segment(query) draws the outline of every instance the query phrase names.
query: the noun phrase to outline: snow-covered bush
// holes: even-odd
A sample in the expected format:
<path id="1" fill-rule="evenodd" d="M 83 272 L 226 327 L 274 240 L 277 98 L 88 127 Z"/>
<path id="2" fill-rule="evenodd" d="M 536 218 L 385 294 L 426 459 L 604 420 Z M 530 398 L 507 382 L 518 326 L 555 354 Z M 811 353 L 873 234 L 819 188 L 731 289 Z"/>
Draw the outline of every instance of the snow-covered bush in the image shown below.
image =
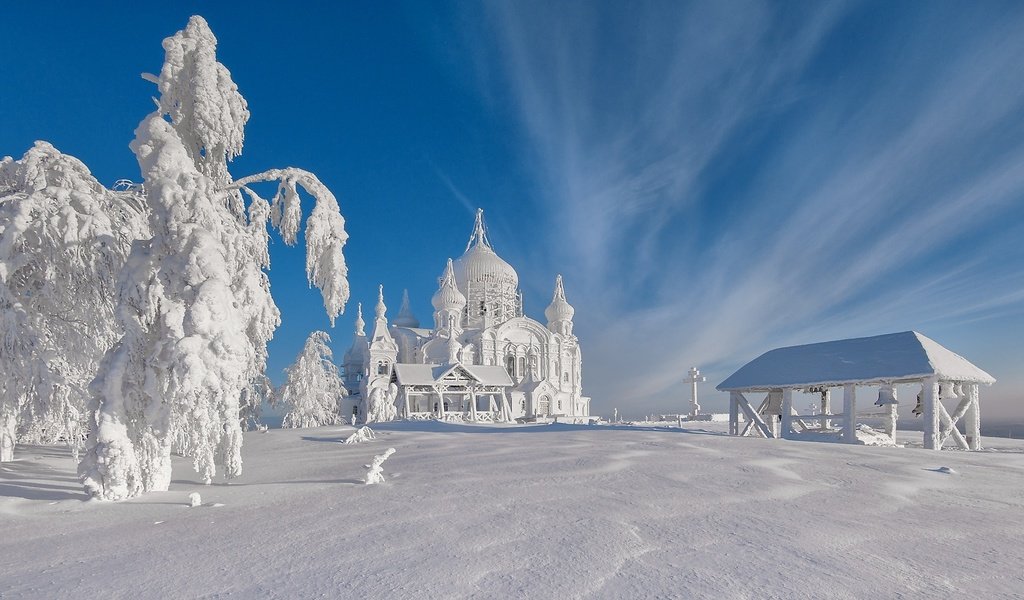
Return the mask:
<path id="1" fill-rule="evenodd" d="M 358 429 L 344 440 L 343 444 L 355 444 L 375 439 L 375 434 L 372 429 L 367 426 L 364 426 Z"/>
<path id="2" fill-rule="evenodd" d="M 125 185 L 118 191 L 106 189 L 91 174 L 82 162 L 62 153 L 46 142 L 37 142 L 19 161 L 7 156 L 0 161 L 0 461 L 12 460 L 15 440 L 45 444 L 64 439 L 77 451 L 84 429 L 87 388 L 105 352 L 123 332 L 114 318 L 114 298 L 118 275 L 135 240 L 149 236 L 145 208 L 138 186 Z"/>
<path id="3" fill-rule="evenodd" d="M 368 485 L 373 484 L 381 483 L 385 482 L 382 465 L 391 455 L 395 453 L 395 448 L 388 448 L 383 454 L 375 456 L 370 464 L 365 466 L 368 470 L 365 476 L 364 483 Z"/>
<path id="4" fill-rule="evenodd" d="M 144 76 L 159 86 L 158 108 L 140 122 L 131 145 L 142 171 L 152 238 L 135 243 L 120 279 L 116 316 L 124 334 L 104 358 L 91 388 L 90 429 L 86 454 L 78 469 L 87 491 L 92 497 L 113 500 L 134 496 L 149 490 L 167 490 L 171 475 L 170 449 L 191 457 L 196 470 L 208 484 L 221 464 L 227 478 L 241 474 L 240 400 L 252 384 L 265 375 L 266 346 L 280 320 L 269 290 L 268 220 L 279 228 L 286 243 L 294 244 L 301 220 L 299 186 L 312 195 L 316 203 L 306 223 L 307 276 L 321 291 L 332 323 L 348 299 L 347 270 L 341 250 L 347 238 L 335 196 L 312 174 L 295 168 L 274 170 L 233 181 L 226 163 L 241 153 L 248 108 L 226 68 L 216 60 L 216 39 L 203 18 L 193 16 L 185 29 L 164 40 L 165 61 L 159 76 Z M 270 204 L 257 195 L 249 185 L 278 179 L 278 191 Z"/>
<path id="5" fill-rule="evenodd" d="M 371 386 L 367 391 L 367 397 L 365 401 L 365 423 L 393 421 L 397 416 L 397 408 L 395 404 L 398 394 L 398 387 L 393 383 L 388 383 L 384 380 L 378 380 L 376 384 Z"/>
<path id="6" fill-rule="evenodd" d="M 286 369 L 286 382 L 281 388 L 275 404 L 289 409 L 282 422 L 282 427 L 313 427 L 338 424 L 343 421 L 340 411 L 340 400 L 347 394 L 336 365 L 332 361 L 332 351 L 329 346 L 330 338 L 326 332 L 315 331 L 310 334 L 294 364 Z"/>

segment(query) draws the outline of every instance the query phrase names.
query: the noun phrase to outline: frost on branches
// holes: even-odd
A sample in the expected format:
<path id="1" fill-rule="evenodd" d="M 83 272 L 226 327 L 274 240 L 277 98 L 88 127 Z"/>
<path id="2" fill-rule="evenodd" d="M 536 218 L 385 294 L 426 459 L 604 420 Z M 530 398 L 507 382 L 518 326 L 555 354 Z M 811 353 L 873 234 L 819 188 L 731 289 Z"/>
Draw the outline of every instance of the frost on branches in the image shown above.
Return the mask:
<path id="1" fill-rule="evenodd" d="M 137 187 L 127 186 L 119 192 L 106 189 L 94 178 L 83 163 L 44 142 L 38 142 L 18 161 L 6 156 L 0 162 L 0 462 L 12 460 L 15 441 L 49 444 L 64 439 L 76 452 L 82 438 L 88 385 L 105 353 L 122 333 L 113 318 L 116 281 L 134 240 L 149 236 L 144 204 Z"/>
<path id="2" fill-rule="evenodd" d="M 395 453 L 395 448 L 388 448 L 383 454 L 374 456 L 371 464 L 365 465 L 367 472 L 364 479 L 364 483 L 368 485 L 373 484 L 384 483 L 385 479 L 383 476 L 383 464 L 391 455 Z"/>
<path id="3" fill-rule="evenodd" d="M 241 474 L 240 402 L 253 394 L 265 376 L 266 346 L 279 322 L 279 312 L 271 297 L 266 271 L 269 266 L 267 222 L 279 227 L 287 243 L 294 243 L 301 215 L 297 185 L 314 197 L 315 205 L 307 223 L 307 271 L 310 283 L 320 288 L 332 323 L 348 299 L 347 269 L 341 252 L 347 237 L 335 197 L 313 174 L 297 169 L 274 170 L 233 182 L 226 163 L 241 153 L 248 110 L 227 69 L 216 61 L 216 40 L 203 18 L 192 16 L 186 28 L 164 41 L 165 62 L 159 76 L 144 76 L 159 86 L 158 108 L 140 123 L 131 146 L 142 171 L 152 237 L 134 245 L 120 281 L 116 316 L 125 334 L 104 358 L 93 384 L 87 452 L 78 469 L 88 493 L 97 499 L 118 500 L 152 490 L 167 490 L 171 476 L 171 450 L 190 457 L 198 473 L 209 484 L 219 464 L 228 478 Z M 280 187 L 271 204 L 260 198 L 248 185 L 277 179 Z"/>
<path id="4" fill-rule="evenodd" d="M 327 333 L 320 331 L 313 331 L 305 342 L 304 348 L 293 365 L 286 369 L 286 381 L 281 390 L 276 404 L 289 408 L 281 426 L 288 428 L 314 427 L 341 423 L 340 403 L 346 392 L 337 368 L 332 361 L 332 351 L 329 346 L 330 338 Z"/>

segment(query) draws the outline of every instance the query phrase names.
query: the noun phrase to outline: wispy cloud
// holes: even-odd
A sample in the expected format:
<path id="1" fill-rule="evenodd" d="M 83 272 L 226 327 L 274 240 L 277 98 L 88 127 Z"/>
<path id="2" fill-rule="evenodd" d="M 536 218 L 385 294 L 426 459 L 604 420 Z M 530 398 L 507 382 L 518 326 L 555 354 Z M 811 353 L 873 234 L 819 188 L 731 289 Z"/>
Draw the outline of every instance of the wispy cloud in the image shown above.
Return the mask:
<path id="1" fill-rule="evenodd" d="M 948 9 L 909 5 L 898 26 L 866 26 L 862 7 L 817 2 L 800 7 L 750 2 L 650 5 L 608 14 L 587 3 L 568 7 L 505 2 L 492 5 L 493 38 L 477 41 L 498 56 L 523 127 L 524 151 L 547 201 L 553 255 L 567 259 L 567 287 L 578 308 L 580 334 L 586 338 L 587 384 L 602 409 L 635 401 L 638 411 L 665 405 L 686 366 L 700 363 L 716 382 L 740 363 L 776 345 L 983 319 L 992 314 L 1022 323 L 1021 228 L 1024 191 L 1024 73 L 1016 65 L 1024 50 L 1022 14 L 961 14 Z"/>

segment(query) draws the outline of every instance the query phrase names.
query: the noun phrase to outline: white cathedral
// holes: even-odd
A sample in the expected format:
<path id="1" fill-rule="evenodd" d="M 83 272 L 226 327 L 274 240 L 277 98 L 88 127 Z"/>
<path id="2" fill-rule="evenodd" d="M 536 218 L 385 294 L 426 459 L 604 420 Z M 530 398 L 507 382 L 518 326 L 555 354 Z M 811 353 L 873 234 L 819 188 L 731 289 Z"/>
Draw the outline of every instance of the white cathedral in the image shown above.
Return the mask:
<path id="1" fill-rule="evenodd" d="M 524 315 L 516 270 L 494 252 L 485 230 L 482 211 L 478 209 L 473 231 L 463 256 L 454 261 L 449 259 L 433 299 L 433 328 L 423 328 L 411 311 L 407 291 L 398 314 L 388 325 L 382 287 L 379 293 L 371 335 L 367 337 L 360 304 L 358 311 L 353 342 L 343 359 L 343 376 L 348 393 L 343 410 L 362 419 L 387 404 L 386 414 L 396 414 L 401 418 L 458 418 L 475 421 L 504 421 L 589 416 L 590 398 L 582 394 L 581 355 L 578 339 L 572 333 L 574 309 L 566 300 L 561 275 L 557 277 L 552 301 L 545 311 L 547 326 Z"/>

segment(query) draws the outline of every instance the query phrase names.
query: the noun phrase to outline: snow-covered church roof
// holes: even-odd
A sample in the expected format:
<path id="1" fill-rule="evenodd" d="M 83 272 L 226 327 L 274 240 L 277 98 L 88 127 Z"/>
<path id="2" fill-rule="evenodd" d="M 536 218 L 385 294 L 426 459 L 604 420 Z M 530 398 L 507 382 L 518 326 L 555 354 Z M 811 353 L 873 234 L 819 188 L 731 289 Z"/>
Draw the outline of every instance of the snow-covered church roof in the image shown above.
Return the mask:
<path id="1" fill-rule="evenodd" d="M 908 331 L 870 337 L 839 340 L 774 349 L 749 362 L 716 387 L 722 391 L 765 391 L 776 388 L 803 388 L 828 385 L 835 386 L 851 383 L 866 385 L 916 380 L 937 375 L 940 380 L 989 384 L 996 382 L 993 377 L 964 358 L 918 332 Z"/>

